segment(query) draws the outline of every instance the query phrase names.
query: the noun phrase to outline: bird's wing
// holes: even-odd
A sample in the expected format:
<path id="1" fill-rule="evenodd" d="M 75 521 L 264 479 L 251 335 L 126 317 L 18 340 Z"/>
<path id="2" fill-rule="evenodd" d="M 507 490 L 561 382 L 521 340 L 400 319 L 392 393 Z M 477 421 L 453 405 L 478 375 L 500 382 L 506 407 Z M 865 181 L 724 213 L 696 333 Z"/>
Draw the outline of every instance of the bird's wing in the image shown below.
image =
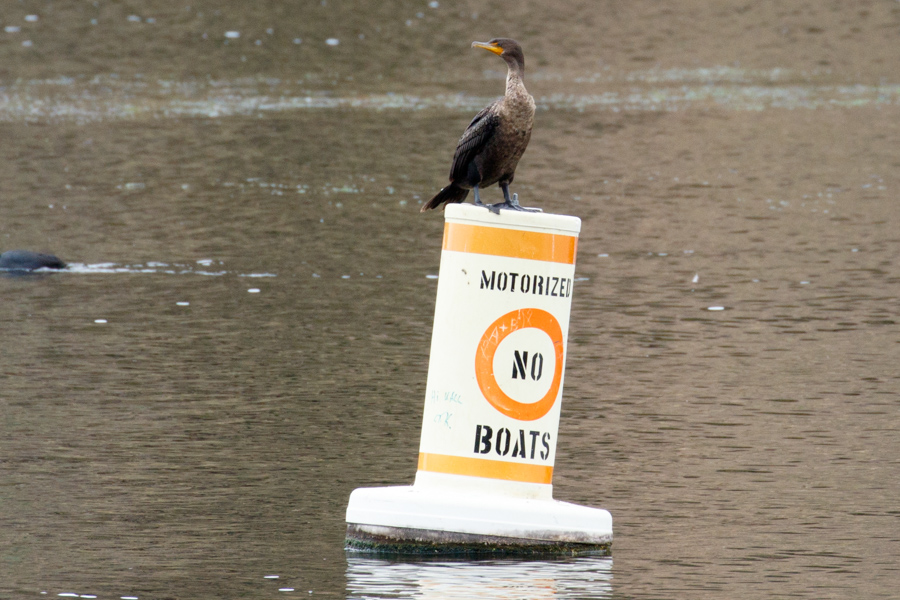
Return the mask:
<path id="1" fill-rule="evenodd" d="M 484 147 L 493 134 L 499 122 L 499 118 L 494 110 L 494 103 L 482 110 L 475 116 L 461 137 L 457 145 L 450 174 L 450 181 L 466 180 L 469 164 Z"/>

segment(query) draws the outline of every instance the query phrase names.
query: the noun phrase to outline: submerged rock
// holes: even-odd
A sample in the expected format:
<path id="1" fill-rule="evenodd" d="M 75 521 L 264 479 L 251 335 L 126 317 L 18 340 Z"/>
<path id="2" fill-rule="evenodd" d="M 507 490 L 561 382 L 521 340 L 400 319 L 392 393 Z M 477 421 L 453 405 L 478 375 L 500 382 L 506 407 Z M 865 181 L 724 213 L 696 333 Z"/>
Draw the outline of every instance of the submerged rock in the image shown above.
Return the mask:
<path id="1" fill-rule="evenodd" d="M 24 250 L 12 250 L 0 254 L 0 270 L 11 271 L 31 271 L 44 268 L 49 269 L 62 269 L 67 266 L 65 262 L 53 255 L 40 253 Z"/>

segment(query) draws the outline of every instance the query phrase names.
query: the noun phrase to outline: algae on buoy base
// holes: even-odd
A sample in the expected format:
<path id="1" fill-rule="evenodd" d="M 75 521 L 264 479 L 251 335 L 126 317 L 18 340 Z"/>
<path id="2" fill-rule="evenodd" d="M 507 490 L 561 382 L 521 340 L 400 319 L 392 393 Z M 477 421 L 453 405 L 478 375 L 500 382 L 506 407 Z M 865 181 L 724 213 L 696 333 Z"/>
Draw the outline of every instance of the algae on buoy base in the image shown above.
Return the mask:
<path id="1" fill-rule="evenodd" d="M 518 557 L 535 558 L 553 556 L 610 556 L 612 542 L 601 543 L 542 540 L 427 530 L 386 527 L 379 527 L 379 532 L 373 532 L 372 527 L 350 523 L 347 530 L 345 550 L 380 555 L 388 555 L 481 558 Z"/>

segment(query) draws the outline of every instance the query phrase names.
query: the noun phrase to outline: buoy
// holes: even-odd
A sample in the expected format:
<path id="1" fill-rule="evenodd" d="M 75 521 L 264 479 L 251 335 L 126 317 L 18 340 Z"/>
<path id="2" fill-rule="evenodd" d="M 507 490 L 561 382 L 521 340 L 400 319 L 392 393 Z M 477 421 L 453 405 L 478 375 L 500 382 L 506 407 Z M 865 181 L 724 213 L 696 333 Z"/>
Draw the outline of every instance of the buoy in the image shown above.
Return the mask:
<path id="1" fill-rule="evenodd" d="M 609 554 L 612 540 L 612 518 L 609 511 L 553 500 L 552 488 L 577 245 L 581 222 L 577 217 L 503 210 L 499 215 L 470 204 L 447 205 L 417 471 L 414 485 L 355 489 L 346 510 L 348 550 L 406 554 L 519 554 L 576 553 Z"/>

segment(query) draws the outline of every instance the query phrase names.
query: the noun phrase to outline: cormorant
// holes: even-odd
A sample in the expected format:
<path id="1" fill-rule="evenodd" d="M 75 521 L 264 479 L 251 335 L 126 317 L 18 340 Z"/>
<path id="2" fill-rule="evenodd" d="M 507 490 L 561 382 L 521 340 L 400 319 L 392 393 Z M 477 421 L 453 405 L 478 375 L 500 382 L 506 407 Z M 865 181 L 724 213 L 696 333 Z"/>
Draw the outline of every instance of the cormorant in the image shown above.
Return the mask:
<path id="1" fill-rule="evenodd" d="M 479 194 L 479 188 L 499 183 L 504 195 L 505 203 L 486 206 L 498 215 L 500 208 L 534 211 L 541 209 L 527 209 L 519 206 L 517 193 L 510 198 L 509 185 L 513 181 L 516 167 L 530 140 L 535 110 L 535 102 L 524 86 L 524 56 L 521 46 L 514 40 L 507 38 L 495 38 L 486 43 L 473 42 L 472 46 L 489 50 L 504 59 L 508 67 L 505 96 L 495 101 L 478 113 L 469 125 L 458 142 L 450 173 L 450 183 L 422 207 L 421 211 L 436 208 L 446 203 L 460 203 L 466 198 L 470 189 L 474 190 L 474 204 L 484 207 Z"/>
<path id="2" fill-rule="evenodd" d="M 5 271 L 20 272 L 31 271 L 42 268 L 53 269 L 63 269 L 68 265 L 54 255 L 45 254 L 24 250 L 12 250 L 0 254 L 0 271 Z"/>

